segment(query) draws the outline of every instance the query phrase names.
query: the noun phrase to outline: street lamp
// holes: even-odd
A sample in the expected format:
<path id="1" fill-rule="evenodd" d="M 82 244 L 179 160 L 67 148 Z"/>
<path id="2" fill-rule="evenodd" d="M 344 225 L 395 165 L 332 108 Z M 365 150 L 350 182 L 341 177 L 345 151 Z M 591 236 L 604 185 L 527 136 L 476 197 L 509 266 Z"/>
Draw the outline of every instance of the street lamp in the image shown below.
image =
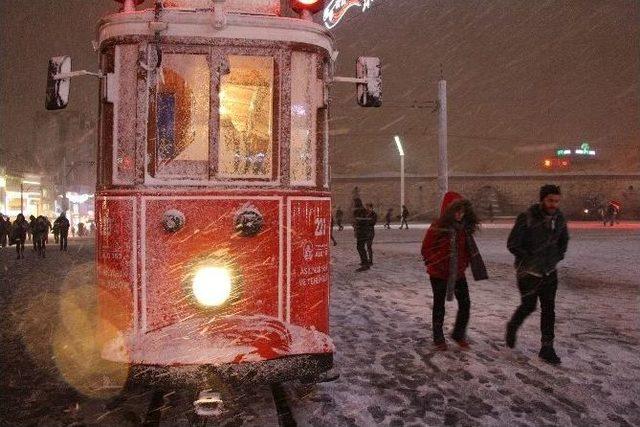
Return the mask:
<path id="1" fill-rule="evenodd" d="M 396 135 L 394 138 L 399 154 L 400 158 L 400 188 L 401 186 L 400 193 L 400 214 L 402 217 L 403 208 L 405 204 L 405 182 L 404 161 L 405 153 L 399 136 Z"/>

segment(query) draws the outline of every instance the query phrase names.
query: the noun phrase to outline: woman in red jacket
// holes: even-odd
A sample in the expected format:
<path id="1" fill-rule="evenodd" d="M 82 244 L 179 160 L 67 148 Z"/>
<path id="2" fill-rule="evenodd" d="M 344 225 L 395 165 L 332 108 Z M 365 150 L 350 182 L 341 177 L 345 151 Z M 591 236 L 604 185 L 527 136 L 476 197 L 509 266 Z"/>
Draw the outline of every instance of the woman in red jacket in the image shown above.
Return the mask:
<path id="1" fill-rule="evenodd" d="M 443 325 L 445 313 L 445 300 L 452 300 L 454 295 L 458 302 L 458 311 L 454 328 L 451 338 L 463 349 L 469 349 L 469 344 L 466 338 L 466 331 L 469 318 L 470 302 L 467 280 L 465 274 L 466 268 L 471 264 L 475 280 L 482 280 L 487 278 L 486 271 L 473 237 L 479 226 L 479 221 L 473 210 L 470 202 L 457 193 L 453 192 L 447 192 L 442 203 L 440 218 L 430 226 L 423 241 L 421 252 L 426 264 L 433 291 L 433 305 L 432 322 L 434 346 L 438 350 L 446 350 L 447 346 L 443 331 Z"/>

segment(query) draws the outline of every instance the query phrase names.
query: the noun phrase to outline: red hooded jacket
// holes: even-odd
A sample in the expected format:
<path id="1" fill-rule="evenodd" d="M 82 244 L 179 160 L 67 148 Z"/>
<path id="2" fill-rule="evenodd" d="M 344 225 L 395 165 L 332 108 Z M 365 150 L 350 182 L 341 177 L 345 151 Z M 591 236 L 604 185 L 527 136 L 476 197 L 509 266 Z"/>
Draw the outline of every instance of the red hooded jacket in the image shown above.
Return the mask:
<path id="1" fill-rule="evenodd" d="M 441 279 L 447 280 L 449 276 L 451 249 L 450 239 L 451 235 L 447 230 L 441 228 L 440 223 L 444 215 L 453 202 L 464 199 L 460 194 L 453 192 L 447 192 L 444 197 L 441 208 L 440 219 L 432 224 L 429 228 L 424 238 L 422 245 L 421 252 L 427 266 L 427 272 L 430 276 Z M 458 279 L 462 278 L 466 269 L 469 265 L 470 259 L 469 251 L 467 245 L 466 233 L 464 229 L 456 230 L 457 260 Z"/>

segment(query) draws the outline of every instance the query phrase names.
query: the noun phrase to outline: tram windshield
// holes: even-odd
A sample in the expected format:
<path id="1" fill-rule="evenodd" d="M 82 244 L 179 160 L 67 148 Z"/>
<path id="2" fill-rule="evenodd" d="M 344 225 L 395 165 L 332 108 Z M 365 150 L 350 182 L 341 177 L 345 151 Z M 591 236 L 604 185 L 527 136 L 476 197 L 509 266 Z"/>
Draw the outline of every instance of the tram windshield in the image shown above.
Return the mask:
<path id="1" fill-rule="evenodd" d="M 204 53 L 164 53 L 162 65 L 152 97 L 149 143 L 153 158 L 151 170 L 153 176 L 169 176 L 193 179 L 258 179 L 271 180 L 273 173 L 274 134 L 274 78 L 275 62 L 273 56 L 228 54 L 214 58 L 211 54 Z M 212 93 L 212 87 L 219 87 L 219 93 Z"/>
<path id="2" fill-rule="evenodd" d="M 273 130 L 273 93 L 274 65 L 272 57 L 230 55 L 228 58 L 229 72 L 221 77 L 219 98 L 220 102 L 219 112 L 220 122 L 218 144 L 218 175 L 224 177 L 271 177 Z"/>

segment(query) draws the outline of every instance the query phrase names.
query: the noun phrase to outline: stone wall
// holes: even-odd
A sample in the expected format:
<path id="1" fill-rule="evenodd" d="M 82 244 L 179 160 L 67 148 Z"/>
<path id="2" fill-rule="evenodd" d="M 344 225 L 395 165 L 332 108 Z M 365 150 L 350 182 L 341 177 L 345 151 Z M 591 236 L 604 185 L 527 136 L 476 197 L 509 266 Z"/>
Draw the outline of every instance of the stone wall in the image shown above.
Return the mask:
<path id="1" fill-rule="evenodd" d="M 539 189 L 542 185 L 550 183 L 560 185 L 563 194 L 562 209 L 571 219 L 588 218 L 583 209 L 588 206 L 587 199 L 596 198 L 600 201 L 619 200 L 623 205 L 621 219 L 640 219 L 640 175 L 603 175 L 515 176 L 453 176 L 449 178 L 449 189 L 459 192 L 472 201 L 481 215 L 487 217 L 491 211 L 496 216 L 514 216 L 533 203 L 537 202 Z M 379 214 L 384 215 L 388 208 L 394 208 L 394 219 L 399 214 L 400 196 L 400 182 L 398 177 L 332 177 L 333 208 L 341 207 L 349 218 L 355 189 L 364 202 L 372 202 Z M 439 211 L 436 176 L 412 176 L 406 178 L 405 191 L 406 204 L 412 215 L 419 219 L 432 219 Z"/>

